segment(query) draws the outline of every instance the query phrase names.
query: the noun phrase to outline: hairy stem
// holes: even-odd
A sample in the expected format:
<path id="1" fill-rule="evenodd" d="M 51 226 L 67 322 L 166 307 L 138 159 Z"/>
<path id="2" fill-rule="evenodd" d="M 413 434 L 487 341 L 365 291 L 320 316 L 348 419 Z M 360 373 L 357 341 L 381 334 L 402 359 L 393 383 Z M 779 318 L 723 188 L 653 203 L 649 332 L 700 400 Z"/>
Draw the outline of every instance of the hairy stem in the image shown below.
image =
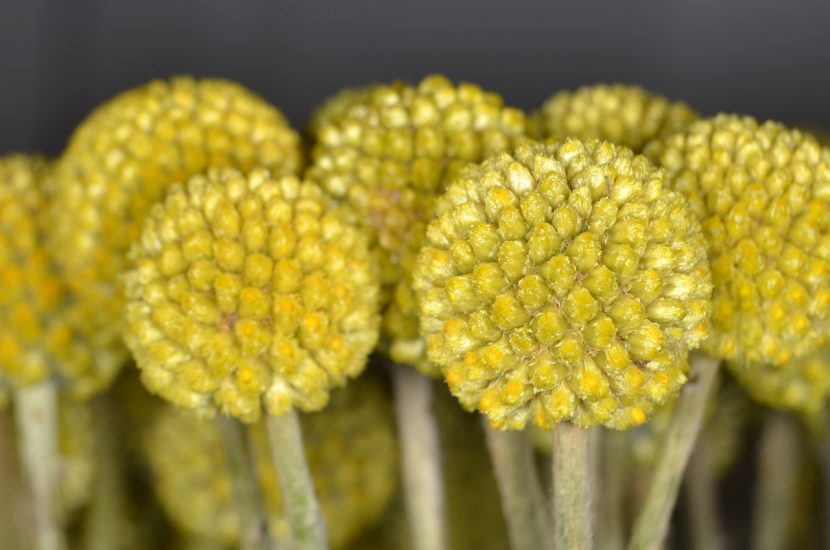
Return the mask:
<path id="1" fill-rule="evenodd" d="M 250 456 L 247 434 L 244 426 L 235 419 L 221 416 L 217 419 L 224 446 L 228 472 L 231 478 L 234 495 L 234 499 L 239 516 L 240 524 L 240 549 L 245 550 L 269 550 L 270 542 L 267 532 L 267 522 L 258 490 L 258 486 Z"/>
<path id="2" fill-rule="evenodd" d="M 17 391 L 14 399 L 20 457 L 20 463 L 24 470 L 30 488 L 33 501 L 36 543 L 39 550 L 59 550 L 67 547 L 62 529 L 57 499 L 58 494 L 59 468 L 57 410 L 57 391 L 53 381 L 48 380 Z"/>
<path id="3" fill-rule="evenodd" d="M 401 466 L 407 514 L 413 543 L 413 550 L 443 550 L 447 548 L 446 513 L 439 436 L 432 408 L 432 381 L 405 365 L 392 365 L 392 371 L 398 432 L 401 449 Z"/>
<path id="4" fill-rule="evenodd" d="M 593 493 L 594 481 L 592 477 L 595 471 L 594 465 L 591 459 L 590 434 L 588 430 L 576 427 L 568 423 L 557 424 L 553 431 L 553 480 L 552 503 L 555 547 L 560 550 L 590 550 L 594 545 L 594 514 Z"/>
<path id="5" fill-rule="evenodd" d="M 551 548 L 551 537 L 548 524 L 548 513 L 538 476 L 531 443 L 524 432 L 494 430 L 486 420 L 482 419 L 486 438 L 501 496 L 502 506 L 508 527 L 512 550 L 535 550 Z"/>
<path id="6" fill-rule="evenodd" d="M 279 416 L 266 415 L 266 422 L 272 459 L 279 482 L 287 520 L 291 527 L 293 539 L 296 550 L 322 550 L 327 548 L 325 528 L 317 498 L 305 456 L 301 429 L 297 412 L 292 409 L 289 413 Z"/>
<path id="7" fill-rule="evenodd" d="M 603 550 L 622 550 L 624 546 L 625 534 L 624 510 L 625 506 L 625 490 L 627 479 L 627 463 L 628 453 L 625 434 L 614 430 L 604 430 L 602 440 L 602 472 L 603 478 L 601 482 L 603 489 L 602 508 L 602 525 L 600 530 L 601 538 L 599 547 Z"/>
<path id="8" fill-rule="evenodd" d="M 671 422 L 661 443 L 653 475 L 643 507 L 635 523 L 629 549 L 634 550 L 658 550 L 666 537 L 682 477 L 701 427 L 705 405 L 711 392 L 721 361 L 699 354 L 693 354 L 690 359 L 691 367 L 688 383 L 684 386 L 676 403 Z"/>
<path id="9" fill-rule="evenodd" d="M 692 534 L 692 549 L 697 550 L 720 550 L 723 546 L 718 516 L 717 484 L 712 469 L 709 443 L 706 437 L 701 437 L 694 450 L 685 476 L 685 491 L 688 505 L 690 525 Z"/>

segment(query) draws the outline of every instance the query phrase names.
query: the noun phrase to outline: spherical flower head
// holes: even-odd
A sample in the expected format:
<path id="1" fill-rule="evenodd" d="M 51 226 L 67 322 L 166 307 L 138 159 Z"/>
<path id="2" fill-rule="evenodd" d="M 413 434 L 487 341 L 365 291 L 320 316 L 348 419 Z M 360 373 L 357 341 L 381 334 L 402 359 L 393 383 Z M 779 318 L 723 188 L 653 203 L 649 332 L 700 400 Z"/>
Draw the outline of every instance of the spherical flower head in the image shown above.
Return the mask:
<path id="1" fill-rule="evenodd" d="M 823 149 L 809 136 L 772 122 L 759 124 L 752 118 L 733 115 L 720 115 L 695 123 L 686 131 L 648 145 L 645 154 L 666 169 L 669 186 L 686 195 L 701 224 L 706 238 L 714 286 L 711 336 L 704 344 L 704 349 L 714 356 L 730 360 L 736 366 L 748 363 L 786 364 L 811 352 L 821 344 L 830 328 L 830 215 L 830 151 Z"/>
<path id="2" fill-rule="evenodd" d="M 413 87 L 400 82 L 369 87 L 346 99 L 337 99 L 322 113 L 329 121 L 319 129 L 309 172 L 331 195 L 353 206 L 376 239 L 375 247 L 380 253 L 382 281 L 392 293 L 383 327 L 389 354 L 395 361 L 416 365 L 427 373 L 437 374 L 437 370 L 426 361 L 423 343 L 418 333 L 417 307 L 411 287 L 410 274 L 435 197 L 442 191 L 444 183 L 465 163 L 478 162 L 491 154 L 509 151 L 525 136 L 526 119 L 520 110 L 504 106 L 501 96 L 469 83 L 455 85 L 444 77 L 433 75 Z"/>
<path id="3" fill-rule="evenodd" d="M 48 202 L 43 186 L 50 169 L 49 163 L 43 158 L 20 155 L 11 155 L 0 159 L 0 271 L 2 279 L 0 286 L 0 376 L 0 390 L 23 388 L 51 377 L 76 398 L 85 398 L 108 384 L 115 374 L 119 365 L 117 358 L 103 354 L 94 356 L 88 342 L 84 341 L 74 328 L 78 311 L 74 305 L 59 272 L 46 251 L 45 240 L 50 227 L 49 221 L 44 215 Z"/>
<path id="4" fill-rule="evenodd" d="M 366 237 L 340 209 L 333 207 L 318 186 L 287 176 L 272 179 L 267 171 L 256 170 L 247 175 L 225 167 L 171 187 L 164 202 L 155 206 L 146 219 L 140 239 L 131 254 L 136 266 L 126 274 L 127 314 L 127 341 L 149 390 L 182 407 L 196 409 L 209 416 L 218 411 L 250 423 L 257 420 L 263 405 L 268 413 L 279 416 L 294 407 L 310 412 L 326 406 L 330 390 L 360 373 L 377 339 L 379 319 L 377 274 Z"/>
<path id="5" fill-rule="evenodd" d="M 580 88 L 575 91 L 564 91 L 552 95 L 530 119 L 531 133 L 538 138 L 553 138 L 562 139 L 568 137 L 605 140 L 625 146 L 639 153 L 650 140 L 665 136 L 685 128 L 699 117 L 686 103 L 674 102 L 636 86 L 621 84 L 600 84 Z"/>
<path id="6" fill-rule="evenodd" d="M 138 237 L 142 221 L 153 203 L 161 199 L 168 186 L 214 166 L 231 166 L 247 172 L 256 167 L 266 168 L 275 173 L 296 173 L 301 167 L 299 138 L 279 111 L 240 85 L 224 80 L 197 80 L 187 77 L 179 77 L 166 81 L 156 81 L 121 94 L 95 111 L 77 128 L 56 167 L 54 182 L 53 221 L 49 244 L 82 308 L 78 325 L 98 347 L 126 358 L 126 352 L 121 341 L 123 298 L 116 277 L 126 268 L 128 248 Z"/>
<path id="7" fill-rule="evenodd" d="M 603 142 L 568 139 L 561 142 L 521 144 L 513 155 L 502 154 L 466 169 L 439 200 L 414 275 L 429 358 L 441 368 L 451 391 L 467 409 L 479 409 L 496 428 L 522 429 L 528 419 L 545 429 L 565 420 L 584 427 L 597 424 L 622 429 L 644 422 L 654 407 L 674 395 L 685 380 L 681 365 L 689 349 L 697 346 L 707 334 L 711 288 L 709 271 L 701 229 L 682 196 L 663 187 L 663 173 L 628 149 Z"/>
<path id="8" fill-rule="evenodd" d="M 751 396 L 758 401 L 770 407 L 795 411 L 808 416 L 816 415 L 826 406 L 830 391 L 830 349 L 823 346 L 813 352 L 784 364 L 778 365 L 766 363 L 728 364 L 730 371 Z"/>
<path id="9" fill-rule="evenodd" d="M 333 392 L 331 405 L 322 411 L 301 417 L 306 455 L 326 526 L 329 543 L 335 548 L 343 548 L 364 530 L 377 523 L 397 488 L 397 451 L 391 406 L 378 381 L 361 377 L 344 389 Z M 217 426 L 185 412 L 167 408 L 160 412 L 144 438 L 145 453 L 155 480 L 155 490 L 164 509 L 176 525 L 191 534 L 234 546 L 239 540 L 239 517 L 235 506 L 230 475 L 226 468 L 225 453 Z M 278 541 L 283 541 L 291 531 L 283 518 L 283 509 L 279 486 L 272 464 L 264 426 L 260 423 L 250 427 L 252 453 L 272 536 Z"/>

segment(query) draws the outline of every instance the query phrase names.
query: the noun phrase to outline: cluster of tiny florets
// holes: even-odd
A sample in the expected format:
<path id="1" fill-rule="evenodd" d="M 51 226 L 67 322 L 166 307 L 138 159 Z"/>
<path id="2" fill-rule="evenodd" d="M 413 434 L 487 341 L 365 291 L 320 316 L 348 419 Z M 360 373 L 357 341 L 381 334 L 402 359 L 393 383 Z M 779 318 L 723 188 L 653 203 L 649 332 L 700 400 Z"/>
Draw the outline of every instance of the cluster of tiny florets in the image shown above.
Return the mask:
<path id="1" fill-rule="evenodd" d="M 390 355 L 396 361 L 415 365 L 427 372 L 438 373 L 425 359 L 423 343 L 418 333 L 417 306 L 411 287 L 410 275 L 434 198 L 442 189 L 445 181 L 465 163 L 479 161 L 491 154 L 511 150 L 525 136 L 526 122 L 522 111 L 504 106 L 501 97 L 471 84 L 454 85 L 443 76 L 429 76 L 413 87 L 400 82 L 359 89 L 333 99 L 318 117 L 313 130 L 317 141 L 312 154 L 313 163 L 309 170 L 311 178 L 319 182 L 328 193 L 354 207 L 374 236 L 380 257 L 382 283 L 392 290 L 391 301 L 383 323 Z"/>
<path id="2" fill-rule="evenodd" d="M 668 185 L 686 195 L 703 228 L 707 243 L 714 287 L 711 336 L 703 346 L 711 354 L 731 361 L 738 370 L 748 362 L 783 365 L 814 350 L 826 339 L 830 323 L 830 151 L 821 148 L 812 137 L 771 122 L 760 124 L 751 118 L 732 115 L 720 115 L 694 124 L 688 130 L 647 146 L 646 154 L 666 170 Z"/>
<path id="3" fill-rule="evenodd" d="M 329 543 L 335 548 L 342 548 L 364 530 L 378 521 L 397 488 L 397 450 L 390 404 L 377 381 L 363 377 L 344 389 L 333 392 L 331 403 L 323 412 L 301 416 L 305 451 L 325 522 Z M 155 481 L 155 490 L 163 507 L 176 525 L 189 533 L 231 545 L 239 541 L 239 517 L 235 505 L 231 478 L 225 466 L 225 453 L 217 426 L 180 410 L 165 408 L 159 412 L 143 439 L 143 448 Z M 272 463 L 264 426 L 260 423 L 249 427 L 251 449 L 267 515 L 270 535 L 279 542 L 284 542 L 291 532 L 283 517 L 282 499 Z"/>
<path id="4" fill-rule="evenodd" d="M 45 239 L 52 226 L 42 215 L 48 203 L 43 187 L 51 167 L 43 158 L 18 155 L 0 158 L 0 304 L 0 393 L 4 387 L 22 388 L 49 378 L 53 379 L 75 397 L 86 397 L 108 384 L 117 370 L 118 362 L 103 353 L 95 357 L 74 329 L 77 310 L 66 290 L 62 277 L 46 252 Z"/>
<path id="5" fill-rule="evenodd" d="M 625 146 L 638 153 L 650 141 L 684 129 L 699 117 L 686 103 L 671 101 L 664 97 L 635 86 L 620 84 L 583 86 L 575 91 L 563 91 L 551 96 L 530 119 L 531 133 L 538 138 L 553 138 L 562 139 L 568 137 L 605 140 Z"/>
<path id="6" fill-rule="evenodd" d="M 153 203 L 161 199 L 168 186 L 214 166 L 230 166 L 245 171 L 258 167 L 270 169 L 274 173 L 296 173 L 301 167 L 299 137 L 289 126 L 280 112 L 238 84 L 221 80 L 196 80 L 186 76 L 166 81 L 156 81 L 124 93 L 96 110 L 75 132 L 55 168 L 52 230 L 49 236 L 49 245 L 81 307 L 77 329 L 83 331 L 86 339 L 100 349 L 126 356 L 120 337 L 123 314 L 123 299 L 116 278 L 127 265 L 127 254 L 130 244 L 138 238 L 141 222 Z"/>
<path id="7" fill-rule="evenodd" d="M 377 274 L 365 234 L 331 204 L 319 188 L 289 175 L 274 179 L 265 171 L 255 171 L 246 176 L 233 169 L 215 169 L 170 188 L 166 200 L 155 207 L 146 218 L 141 237 L 131 253 L 136 266 L 125 278 L 127 298 L 127 341 L 142 372 L 142 381 L 150 390 L 180 406 L 211 415 L 218 411 L 251 422 L 257 420 L 263 405 L 269 414 L 280 415 L 295 407 L 312 412 L 326 405 L 331 387 L 340 386 L 363 370 L 367 356 L 377 341 L 379 319 Z"/>
<path id="8" fill-rule="evenodd" d="M 421 326 L 430 359 L 440 366 L 451 390 L 465 407 L 479 409 L 497 427 L 522 428 L 529 419 L 542 428 L 567 420 L 581 426 L 599 424 L 622 429 L 643 422 L 654 407 L 672 396 L 686 379 L 681 369 L 689 349 L 698 345 L 707 335 L 711 288 L 709 271 L 701 228 L 682 196 L 663 187 L 663 174 L 645 159 L 611 143 L 570 139 L 558 143 L 520 145 L 513 155 L 502 154 L 466 169 L 438 202 L 414 276 L 420 303 Z"/>

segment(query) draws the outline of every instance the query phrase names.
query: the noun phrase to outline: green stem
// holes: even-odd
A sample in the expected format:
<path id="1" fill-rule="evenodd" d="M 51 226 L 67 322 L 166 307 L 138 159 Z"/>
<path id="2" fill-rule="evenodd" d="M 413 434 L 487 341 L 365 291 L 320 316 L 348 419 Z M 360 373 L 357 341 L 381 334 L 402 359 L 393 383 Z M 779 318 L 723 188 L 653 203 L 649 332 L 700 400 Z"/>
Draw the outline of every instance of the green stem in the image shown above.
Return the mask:
<path id="1" fill-rule="evenodd" d="M 446 522 L 445 500 L 439 437 L 432 406 L 432 381 L 421 375 L 413 368 L 401 365 L 392 365 L 392 372 L 398 433 L 401 450 L 401 465 L 406 509 L 413 543 L 413 550 L 445 550 L 448 545 Z"/>
<path id="2" fill-rule="evenodd" d="M 245 427 L 241 424 L 236 419 L 220 416 L 217 421 L 224 445 L 228 472 L 231 478 L 235 501 L 240 521 L 240 547 L 244 550 L 265 550 L 269 548 L 270 543 L 267 531 L 267 523 L 265 514 L 263 510 L 248 446 L 248 440 Z"/>
<path id="3" fill-rule="evenodd" d="M 694 450 L 686 473 L 685 484 L 685 490 L 688 506 L 693 550 L 719 550 L 724 547 L 720 534 L 717 491 L 717 484 L 713 474 L 709 447 L 709 443 L 706 437 L 701 437 Z"/>
<path id="4" fill-rule="evenodd" d="M 31 546 L 31 542 L 26 540 L 26 534 L 23 528 L 25 524 L 25 512 L 29 511 L 30 503 L 21 486 L 19 478 L 19 468 L 14 455 L 14 439 L 11 415 L 0 405 L 0 485 L 3 489 L 0 493 L 0 541 L 4 541 L 9 545 L 11 550 L 18 550 Z"/>
<path id="5" fill-rule="evenodd" d="M 684 386 L 676 403 L 671 422 L 661 443 L 654 472 L 643 507 L 635 523 L 629 549 L 634 550 L 658 550 L 666 537 L 682 477 L 701 427 L 705 405 L 711 392 L 721 361 L 702 355 L 694 354 L 690 357 L 691 369 L 688 383 Z"/>
<path id="6" fill-rule="evenodd" d="M 510 536 L 512 550 L 535 550 L 551 548 L 551 536 L 548 530 L 548 515 L 536 468 L 532 445 L 524 432 L 494 430 L 486 420 L 482 418 L 486 438 L 501 496 L 502 505 Z"/>
<path id="7" fill-rule="evenodd" d="M 602 502 L 602 514 L 603 522 L 600 530 L 601 538 L 600 548 L 604 550 L 623 550 L 625 537 L 625 523 L 623 517 L 625 505 L 625 489 L 628 472 L 627 464 L 628 452 L 625 433 L 614 430 L 604 430 L 602 440 L 602 466 L 603 478 L 601 483 L 604 488 Z"/>
<path id="8" fill-rule="evenodd" d="M 266 415 L 266 422 L 272 458 L 279 482 L 287 519 L 291 527 L 293 540 L 297 550 L 321 550 L 326 548 L 326 535 L 325 528 L 304 452 L 303 440 L 297 412 L 292 409 L 289 413 L 279 416 Z"/>
<path id="9" fill-rule="evenodd" d="M 15 414 L 19 436 L 18 441 L 21 463 L 31 490 L 34 512 L 36 545 L 39 550 L 60 550 L 67 547 L 62 530 L 57 498 L 58 494 L 59 468 L 57 412 L 57 391 L 53 381 L 48 380 L 17 391 L 14 399 L 15 405 Z"/>
<path id="10" fill-rule="evenodd" d="M 593 486 L 594 465 L 591 456 L 590 434 L 588 430 L 576 427 L 568 423 L 563 423 L 556 426 L 553 431 L 553 481 L 552 506 L 556 548 L 560 550 L 590 550 L 594 545 L 593 535 L 594 521 Z"/>
<path id="11" fill-rule="evenodd" d="M 766 421 L 760 445 L 758 472 L 758 487 L 755 501 L 752 540 L 752 548 L 759 550 L 782 550 L 788 547 L 788 535 L 793 522 L 798 484 L 798 475 L 801 469 L 800 443 L 797 429 L 791 420 L 781 413 L 772 412 Z"/>

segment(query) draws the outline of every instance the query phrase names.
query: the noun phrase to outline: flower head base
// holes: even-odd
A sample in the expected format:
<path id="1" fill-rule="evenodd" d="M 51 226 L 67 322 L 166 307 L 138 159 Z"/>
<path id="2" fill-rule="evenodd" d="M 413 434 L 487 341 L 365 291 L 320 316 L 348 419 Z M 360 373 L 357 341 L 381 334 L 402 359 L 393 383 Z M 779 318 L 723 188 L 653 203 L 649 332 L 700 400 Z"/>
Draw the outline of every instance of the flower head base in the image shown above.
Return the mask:
<path id="1" fill-rule="evenodd" d="M 414 273 L 429 358 L 440 366 L 451 390 L 466 408 L 481 410 L 495 427 L 521 429 L 529 419 L 544 429 L 564 420 L 583 426 L 599 424 L 622 429 L 644 422 L 653 408 L 673 395 L 685 379 L 681 366 L 688 352 L 707 335 L 711 288 L 702 232 L 683 197 L 663 187 L 663 173 L 627 149 L 604 142 L 569 139 L 559 143 L 521 145 L 513 155 L 501 154 L 465 170 L 439 201 Z"/>
<path id="2" fill-rule="evenodd" d="M 77 323 L 78 308 L 72 303 L 59 273 L 46 253 L 45 234 L 51 229 L 44 221 L 43 212 L 48 203 L 42 186 L 49 170 L 49 164 L 42 158 L 14 155 L 0 159 L 0 272 L 2 276 L 0 287 L 0 374 L 0 393 L 4 387 L 21 388 L 52 377 L 75 398 L 83 398 L 108 385 L 120 366 L 118 358 L 105 354 L 94 354 L 73 328 Z"/>
<path id="3" fill-rule="evenodd" d="M 196 80 L 186 77 L 178 77 L 168 81 L 155 81 L 122 94 L 96 110 L 76 130 L 55 169 L 55 197 L 52 210 L 54 221 L 49 243 L 72 291 L 80 297 L 78 327 L 96 347 L 126 356 L 121 340 L 123 301 L 116 277 L 127 267 L 129 245 L 137 239 L 143 218 L 169 185 L 214 166 L 229 166 L 246 171 L 260 166 L 276 173 L 295 173 L 300 167 L 299 137 L 288 125 L 281 113 L 238 84 L 220 80 Z"/>
<path id="4" fill-rule="evenodd" d="M 604 85 L 584 86 L 576 91 L 562 91 L 550 97 L 530 119 L 532 132 L 536 137 L 562 139 L 568 137 L 605 140 L 628 147 L 638 153 L 650 141 L 684 129 L 698 118 L 696 113 L 686 104 L 679 102 L 673 103 L 666 98 L 647 91 L 639 87 L 621 84 Z"/>
<path id="5" fill-rule="evenodd" d="M 362 376 L 344 389 L 333 392 L 331 405 L 321 412 L 301 417 L 306 455 L 327 527 L 328 540 L 334 548 L 342 548 L 363 531 L 378 521 L 394 493 L 397 485 L 397 452 L 391 408 L 378 382 Z M 175 524 L 187 532 L 232 545 L 239 540 L 239 518 L 234 505 L 230 474 L 226 471 L 221 438 L 216 425 L 181 411 L 165 408 L 158 415 L 144 437 L 144 448 L 156 482 L 155 489 L 161 503 Z M 281 494 L 270 458 L 268 443 L 263 424 L 250 426 L 252 452 L 268 515 L 271 535 L 279 541 L 290 531 L 283 518 Z"/>
<path id="6" fill-rule="evenodd" d="M 156 206 L 147 217 L 140 240 L 131 253 L 137 267 L 126 275 L 128 340 L 142 374 L 142 381 L 150 390 L 180 406 L 211 415 L 218 411 L 250 423 L 257 420 L 263 405 L 270 414 L 281 415 L 294 406 L 306 411 L 317 411 L 327 403 L 330 390 L 360 373 L 377 339 L 379 317 L 377 276 L 365 235 L 338 209 L 332 208 L 319 187 L 287 176 L 272 180 L 267 171 L 253 171 L 247 176 L 226 167 L 172 186 L 164 203 Z"/>
<path id="7" fill-rule="evenodd" d="M 444 182 L 466 162 L 478 162 L 490 154 L 511 150 L 525 135 L 525 118 L 521 111 L 504 106 L 501 97 L 471 84 L 454 85 L 442 76 L 429 76 L 413 87 L 400 82 L 348 92 L 331 100 L 317 117 L 317 140 L 309 174 L 331 195 L 354 206 L 376 239 L 375 247 L 380 253 L 382 281 L 393 291 L 383 327 L 391 357 L 398 362 L 416 365 L 427 373 L 438 374 L 425 359 L 423 343 L 418 333 L 417 306 L 411 287 L 410 274 L 434 198 L 442 190 Z"/>
<path id="8" fill-rule="evenodd" d="M 740 365 L 750 362 L 783 365 L 814 350 L 825 338 L 830 325 L 830 215 L 830 151 L 820 148 L 812 137 L 771 122 L 759 125 L 753 118 L 728 115 L 719 116 L 693 124 L 688 130 L 648 145 L 645 153 L 666 170 L 668 185 L 687 196 L 706 237 L 714 287 L 711 337 L 703 345 L 707 352 Z"/>

